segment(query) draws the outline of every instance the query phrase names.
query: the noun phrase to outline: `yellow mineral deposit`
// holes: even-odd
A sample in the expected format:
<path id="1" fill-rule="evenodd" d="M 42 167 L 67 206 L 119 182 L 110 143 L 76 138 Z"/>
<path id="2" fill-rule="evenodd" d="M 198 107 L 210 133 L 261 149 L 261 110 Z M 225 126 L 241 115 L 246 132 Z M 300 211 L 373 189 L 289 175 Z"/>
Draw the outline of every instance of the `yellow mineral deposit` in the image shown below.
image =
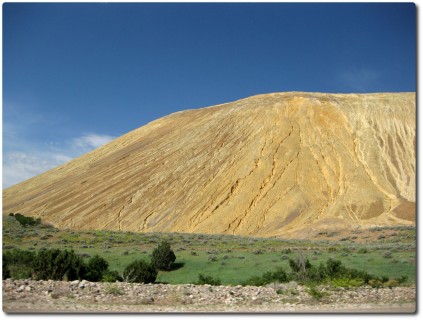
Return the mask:
<path id="1" fill-rule="evenodd" d="M 3 191 L 3 213 L 16 212 L 41 218 L 59 228 L 124 230 L 140 232 L 170 232 L 215 233 L 262 236 L 293 236 L 320 229 L 362 227 L 378 225 L 414 225 L 416 212 L 416 116 L 415 93 L 337 94 L 291 92 L 260 95 L 221 105 L 175 113 L 152 122 L 68 163 Z"/>

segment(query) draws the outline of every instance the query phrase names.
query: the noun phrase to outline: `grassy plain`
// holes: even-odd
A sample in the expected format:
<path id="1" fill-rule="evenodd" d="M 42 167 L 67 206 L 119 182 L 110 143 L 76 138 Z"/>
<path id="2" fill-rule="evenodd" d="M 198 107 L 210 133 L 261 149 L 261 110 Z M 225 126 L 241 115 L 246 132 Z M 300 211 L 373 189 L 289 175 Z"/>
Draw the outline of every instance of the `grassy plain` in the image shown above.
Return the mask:
<path id="1" fill-rule="evenodd" d="M 125 266 L 136 259 L 150 260 L 150 254 L 162 239 L 169 241 L 176 255 L 177 269 L 169 272 L 160 271 L 157 278 L 158 282 L 174 284 L 197 282 L 199 272 L 222 280 L 222 284 L 239 284 L 252 276 L 259 275 L 267 271 L 272 271 L 280 266 L 289 271 L 288 260 L 301 254 L 307 256 L 312 265 L 316 265 L 330 258 L 341 260 L 344 266 L 364 270 L 372 274 L 392 278 L 408 276 L 407 284 L 416 284 L 416 236 L 414 227 L 380 227 L 367 230 L 354 230 L 349 237 L 337 238 L 330 233 L 320 235 L 321 240 L 287 240 L 272 238 L 262 238 L 221 235 L 163 233 L 141 233 L 106 231 L 84 231 L 62 230 L 40 225 L 23 227 L 13 217 L 3 216 L 3 251 L 15 248 L 27 250 L 38 250 L 45 248 L 71 249 L 86 258 L 98 254 L 110 262 L 109 270 L 117 270 L 121 274 Z"/>

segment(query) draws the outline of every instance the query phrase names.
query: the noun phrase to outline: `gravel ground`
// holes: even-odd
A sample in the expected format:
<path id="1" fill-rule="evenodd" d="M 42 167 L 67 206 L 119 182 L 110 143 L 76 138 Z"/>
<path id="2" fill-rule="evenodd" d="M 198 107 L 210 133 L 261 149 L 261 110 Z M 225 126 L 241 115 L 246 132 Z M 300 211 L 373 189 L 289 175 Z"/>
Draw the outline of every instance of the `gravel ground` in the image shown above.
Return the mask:
<path id="1" fill-rule="evenodd" d="M 251 313 L 255 312 L 284 313 L 344 312 L 351 313 L 361 312 L 368 313 L 376 312 L 381 313 L 414 313 L 416 308 L 416 287 L 403 287 L 376 289 L 369 287 L 363 287 L 352 289 L 321 287 L 316 288 L 322 297 L 311 296 L 308 288 L 295 283 L 270 285 L 266 287 L 242 286 L 180 285 L 154 284 L 106 283 L 95 283 L 84 281 L 75 281 L 69 282 L 53 281 L 12 280 L 8 279 L 2 282 L 3 296 L 3 311 L 7 313 L 44 313 L 48 312 L 63 313 L 89 313 L 94 312 L 109 313 L 116 312 L 120 313 L 159 312 L 246 312 Z"/>

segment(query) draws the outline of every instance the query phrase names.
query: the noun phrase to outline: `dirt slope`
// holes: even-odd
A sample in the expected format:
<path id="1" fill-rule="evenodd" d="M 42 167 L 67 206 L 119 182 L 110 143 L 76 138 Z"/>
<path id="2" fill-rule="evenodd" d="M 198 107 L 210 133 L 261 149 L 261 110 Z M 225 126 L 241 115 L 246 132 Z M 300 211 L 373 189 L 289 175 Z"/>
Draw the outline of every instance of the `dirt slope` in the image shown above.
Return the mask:
<path id="1" fill-rule="evenodd" d="M 306 230 L 334 227 L 411 224 L 415 222 L 416 120 L 415 93 L 343 94 L 299 93 L 295 92 L 260 95 L 217 106 L 180 112 L 161 118 L 129 133 L 94 151 L 52 170 L 3 191 L 3 213 L 16 212 L 36 216 L 61 228 L 126 230 L 146 232 L 160 231 L 173 232 L 218 233 L 264 236 L 286 236 Z"/>

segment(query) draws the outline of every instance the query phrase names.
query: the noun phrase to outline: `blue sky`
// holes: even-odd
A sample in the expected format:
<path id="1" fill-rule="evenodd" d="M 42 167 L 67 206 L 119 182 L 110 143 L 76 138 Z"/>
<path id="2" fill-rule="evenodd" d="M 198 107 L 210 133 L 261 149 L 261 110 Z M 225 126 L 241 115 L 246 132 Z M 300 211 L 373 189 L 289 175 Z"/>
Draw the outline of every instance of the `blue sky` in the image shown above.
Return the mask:
<path id="1" fill-rule="evenodd" d="M 212 4 L 137 4 L 83 3 L 57 4 L 5 3 L 3 7 L 3 187 L 7 187 L 70 160 L 146 123 L 173 112 L 223 103 L 262 93 L 289 91 L 350 92 L 396 92 L 416 90 L 416 10 L 413 3 L 363 4 L 289 4 L 285 3 L 249 4 L 216 3 Z"/>

